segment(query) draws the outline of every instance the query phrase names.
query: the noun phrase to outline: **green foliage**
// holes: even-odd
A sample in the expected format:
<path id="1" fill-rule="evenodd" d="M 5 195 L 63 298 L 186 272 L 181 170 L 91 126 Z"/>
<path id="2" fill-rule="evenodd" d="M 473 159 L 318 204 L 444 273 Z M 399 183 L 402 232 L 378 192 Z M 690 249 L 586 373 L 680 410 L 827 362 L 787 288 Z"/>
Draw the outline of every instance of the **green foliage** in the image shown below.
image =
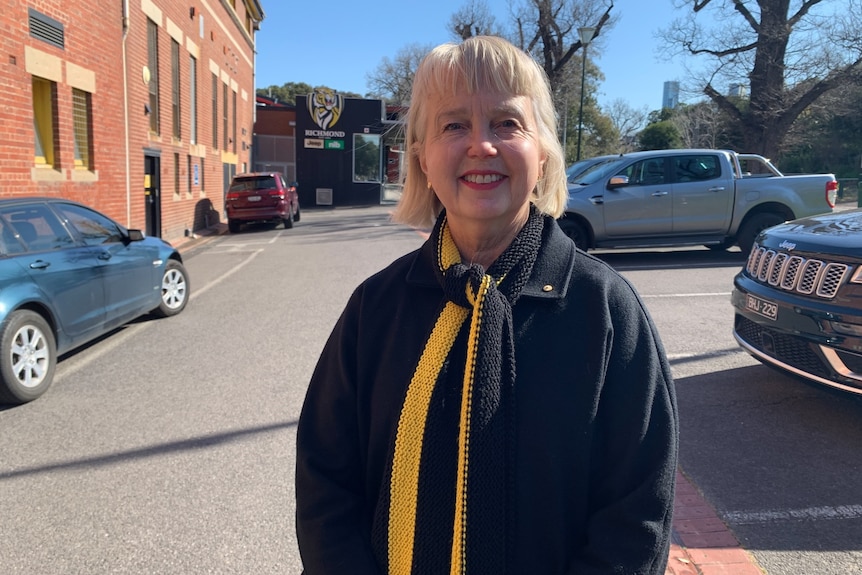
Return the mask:
<path id="1" fill-rule="evenodd" d="M 792 128 L 790 138 L 791 142 L 786 152 L 782 156 L 779 168 L 786 173 L 833 173 L 839 178 L 859 178 L 862 171 L 860 167 L 860 154 L 862 154 L 862 118 L 858 112 L 862 104 L 862 88 L 847 87 L 824 99 L 821 106 L 811 107 L 798 117 Z"/>
<path id="2" fill-rule="evenodd" d="M 280 103 L 295 104 L 297 95 L 306 95 L 319 88 L 330 88 L 327 86 L 319 86 L 313 87 L 307 83 L 299 82 L 288 82 L 279 87 L 274 85 L 264 88 L 257 88 L 256 94 L 262 96 L 273 98 Z M 354 98 L 362 98 L 362 96 L 353 92 L 343 92 L 336 90 L 342 96 Z"/>
<path id="3" fill-rule="evenodd" d="M 679 148 L 681 144 L 680 134 L 675 124 L 670 120 L 663 120 L 648 125 L 639 135 L 639 145 L 641 150 L 650 150 Z"/>

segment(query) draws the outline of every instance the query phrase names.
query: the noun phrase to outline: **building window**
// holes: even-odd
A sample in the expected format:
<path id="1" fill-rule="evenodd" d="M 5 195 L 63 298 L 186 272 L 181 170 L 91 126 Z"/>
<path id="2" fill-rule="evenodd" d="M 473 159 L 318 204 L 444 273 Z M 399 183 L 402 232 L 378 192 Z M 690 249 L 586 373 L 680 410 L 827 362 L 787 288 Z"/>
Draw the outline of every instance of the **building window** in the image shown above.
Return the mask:
<path id="1" fill-rule="evenodd" d="M 204 156 L 199 158 L 200 166 L 200 185 L 201 197 L 205 194 L 206 190 L 205 177 L 206 172 L 205 165 L 205 160 Z"/>
<path id="2" fill-rule="evenodd" d="M 37 77 L 32 77 L 32 84 L 35 145 L 35 164 L 40 165 L 54 167 L 56 159 L 56 151 L 54 139 L 55 124 L 57 113 L 56 83 Z"/>
<path id="3" fill-rule="evenodd" d="M 219 147 L 218 130 L 218 76 L 215 74 L 212 75 L 212 119 L 213 141 L 213 149 L 216 151 Z"/>
<path id="4" fill-rule="evenodd" d="M 223 87 L 223 112 L 222 117 L 223 139 L 223 148 L 226 152 L 228 149 L 228 141 L 229 137 L 228 132 L 228 86 L 225 82 L 222 87 Z"/>
<path id="5" fill-rule="evenodd" d="M 179 199 L 180 195 L 180 153 L 174 153 L 174 195 L 175 199 Z"/>
<path id="6" fill-rule="evenodd" d="M 91 94 L 82 90 L 72 88 L 72 93 L 74 140 L 74 164 L 76 169 L 92 169 L 92 150 L 91 145 L 92 117 Z"/>
<path id="7" fill-rule="evenodd" d="M 179 139 L 181 138 L 180 80 L 180 47 L 178 42 L 171 40 L 171 57 L 172 111 L 173 133 L 174 138 Z"/>
<path id="8" fill-rule="evenodd" d="M 235 154 L 237 151 L 237 94 L 234 90 L 232 94 L 232 152 Z"/>
<path id="9" fill-rule="evenodd" d="M 190 56 L 190 83 L 189 87 L 190 97 L 189 105 L 190 127 L 190 133 L 189 135 L 191 144 L 197 144 L 197 62 L 195 56 Z"/>
<path id="10" fill-rule="evenodd" d="M 381 136 L 372 134 L 354 134 L 353 148 L 353 182 L 381 182 L 381 148 L 380 144 Z"/>
<path id="11" fill-rule="evenodd" d="M 149 96 L 150 131 L 156 134 L 160 134 L 159 92 L 158 41 L 158 27 L 154 21 L 147 19 L 148 33 L 148 68 L 150 77 L 148 82 Z"/>

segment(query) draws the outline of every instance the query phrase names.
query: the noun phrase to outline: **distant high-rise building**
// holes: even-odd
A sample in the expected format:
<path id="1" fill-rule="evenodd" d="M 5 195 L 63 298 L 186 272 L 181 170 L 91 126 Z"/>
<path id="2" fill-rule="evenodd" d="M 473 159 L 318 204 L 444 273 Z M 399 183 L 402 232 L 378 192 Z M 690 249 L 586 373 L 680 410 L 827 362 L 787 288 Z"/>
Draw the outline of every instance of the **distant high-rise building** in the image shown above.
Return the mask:
<path id="1" fill-rule="evenodd" d="M 747 96 L 747 86 L 743 84 L 739 83 L 733 83 L 729 85 L 728 96 L 733 97 L 743 98 Z"/>
<path id="2" fill-rule="evenodd" d="M 664 84 L 663 89 L 662 108 L 668 108 L 672 109 L 677 107 L 679 103 L 679 82 L 675 81 L 666 81 Z"/>

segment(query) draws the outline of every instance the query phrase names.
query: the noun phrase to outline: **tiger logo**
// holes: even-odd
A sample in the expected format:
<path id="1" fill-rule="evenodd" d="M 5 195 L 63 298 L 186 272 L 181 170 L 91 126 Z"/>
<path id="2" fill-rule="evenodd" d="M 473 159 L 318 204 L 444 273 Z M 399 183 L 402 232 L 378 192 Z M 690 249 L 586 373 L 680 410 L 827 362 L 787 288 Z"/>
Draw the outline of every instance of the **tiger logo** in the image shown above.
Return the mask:
<path id="1" fill-rule="evenodd" d="M 342 113 L 344 102 L 344 97 L 336 93 L 334 90 L 326 88 L 318 88 L 308 95 L 307 100 L 308 109 L 314 121 L 321 129 L 326 130 L 335 125 L 339 119 Z"/>

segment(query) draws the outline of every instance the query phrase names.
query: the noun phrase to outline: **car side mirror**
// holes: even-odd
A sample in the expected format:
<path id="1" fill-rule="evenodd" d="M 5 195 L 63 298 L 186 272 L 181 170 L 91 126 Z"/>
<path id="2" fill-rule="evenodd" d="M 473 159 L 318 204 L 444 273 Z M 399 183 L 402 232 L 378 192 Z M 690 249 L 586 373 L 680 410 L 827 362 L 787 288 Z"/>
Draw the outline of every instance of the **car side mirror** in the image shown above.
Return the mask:
<path id="1" fill-rule="evenodd" d="M 128 237 L 129 241 L 142 241 L 145 237 L 143 232 L 138 229 L 128 229 Z"/>
<path id="2" fill-rule="evenodd" d="M 607 189 L 612 189 L 621 187 L 629 185 L 629 177 L 621 175 L 617 175 L 610 178 L 607 184 Z"/>

